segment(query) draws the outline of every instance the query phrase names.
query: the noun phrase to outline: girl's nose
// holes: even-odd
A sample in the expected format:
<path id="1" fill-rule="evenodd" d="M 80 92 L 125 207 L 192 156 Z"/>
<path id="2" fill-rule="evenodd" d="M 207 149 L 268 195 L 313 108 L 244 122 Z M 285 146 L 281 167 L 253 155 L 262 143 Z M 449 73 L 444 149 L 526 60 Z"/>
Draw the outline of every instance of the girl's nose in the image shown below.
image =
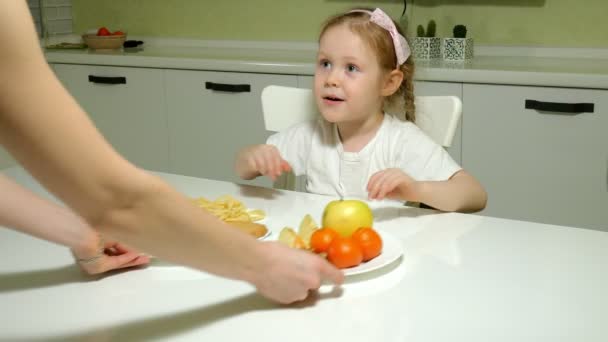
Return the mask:
<path id="1" fill-rule="evenodd" d="M 333 87 L 337 87 L 339 84 L 339 76 L 337 75 L 337 71 L 334 69 L 328 73 L 325 84 L 326 83 L 327 86 Z"/>

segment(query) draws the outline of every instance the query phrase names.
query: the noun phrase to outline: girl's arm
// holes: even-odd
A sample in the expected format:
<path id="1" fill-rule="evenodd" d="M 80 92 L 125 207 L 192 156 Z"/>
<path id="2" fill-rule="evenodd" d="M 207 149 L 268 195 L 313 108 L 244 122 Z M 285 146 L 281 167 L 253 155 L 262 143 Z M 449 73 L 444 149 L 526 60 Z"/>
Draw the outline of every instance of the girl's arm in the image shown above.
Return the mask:
<path id="1" fill-rule="evenodd" d="M 281 156 L 279 151 L 275 146 L 266 144 L 261 144 L 257 145 L 252 145 L 244 148 L 238 152 L 235 163 L 235 171 L 240 178 L 248 180 L 253 179 L 261 175 L 267 176 L 274 181 L 284 172 L 290 171 L 291 169 L 289 165 Z"/>
<path id="2" fill-rule="evenodd" d="M 416 189 L 416 198 L 411 200 L 418 202 L 424 203 L 434 208 L 445 211 L 466 212 L 476 212 L 485 208 L 487 200 L 487 194 L 483 187 L 475 178 L 465 171 L 461 170 L 456 173 L 447 181 L 430 181 L 416 182 L 414 186 Z"/>
<path id="3" fill-rule="evenodd" d="M 32 20 L 25 1 L 9 0 L 0 2 L 0 40 L 3 46 L 0 53 L 0 143 L 42 184 L 76 212 L 92 227 L 107 236 L 164 259 L 227 277 L 251 282 L 265 295 L 282 302 L 289 302 L 304 298 L 310 289 L 317 287 L 323 277 L 339 283 L 343 278 L 343 274 L 321 258 L 272 243 L 261 243 L 203 211 L 158 178 L 138 169 L 116 153 L 95 128 L 87 116 L 56 78 L 45 61 L 36 36 Z"/>
<path id="4" fill-rule="evenodd" d="M 457 171 L 450 179 L 443 181 L 416 181 L 400 169 L 392 168 L 375 173 L 370 179 L 367 186 L 370 199 L 382 199 L 386 197 L 403 201 L 420 202 L 442 211 L 473 212 L 482 210 L 486 206 L 487 195 L 481 184 L 473 177 L 464 170 Z"/>

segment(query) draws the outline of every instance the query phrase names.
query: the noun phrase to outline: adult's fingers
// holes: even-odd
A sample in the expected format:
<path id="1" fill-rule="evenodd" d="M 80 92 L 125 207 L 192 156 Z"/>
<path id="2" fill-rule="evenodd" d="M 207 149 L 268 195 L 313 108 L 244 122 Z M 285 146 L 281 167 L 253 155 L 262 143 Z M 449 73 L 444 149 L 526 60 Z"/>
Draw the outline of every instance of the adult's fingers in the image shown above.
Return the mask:
<path id="1" fill-rule="evenodd" d="M 344 281 L 344 273 L 333 265 L 327 261 L 321 258 L 320 271 L 322 280 L 327 280 L 331 281 L 334 285 L 341 285 Z"/>
<path id="2" fill-rule="evenodd" d="M 143 258 L 141 259 L 142 263 L 144 260 L 149 261 L 149 258 L 142 256 L 138 253 L 132 252 L 127 253 L 115 256 L 110 256 L 103 258 L 103 263 L 102 272 L 108 271 L 110 270 L 128 267 L 127 265 L 133 264 L 137 264 L 139 256 Z"/>
<path id="3" fill-rule="evenodd" d="M 138 266 L 148 264 L 150 260 L 151 259 L 147 256 L 143 255 L 140 255 L 136 257 L 136 258 L 129 262 L 120 266 L 119 268 L 126 268 Z"/>

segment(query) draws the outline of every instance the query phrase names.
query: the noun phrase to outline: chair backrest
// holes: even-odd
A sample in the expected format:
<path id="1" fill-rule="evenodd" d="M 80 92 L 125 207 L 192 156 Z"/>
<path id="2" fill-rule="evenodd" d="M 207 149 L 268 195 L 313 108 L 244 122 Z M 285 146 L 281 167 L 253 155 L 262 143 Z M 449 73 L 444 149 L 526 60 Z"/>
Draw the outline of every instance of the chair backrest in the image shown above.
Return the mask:
<path id="1" fill-rule="evenodd" d="M 319 115 L 313 95 L 312 90 L 306 89 L 271 85 L 264 88 L 261 95 L 264 120 L 266 131 L 280 131 L 300 122 L 313 119 Z M 462 102 L 457 96 L 415 96 L 416 112 L 416 124 L 437 143 L 444 147 L 450 147 L 458 125 L 462 112 Z"/>

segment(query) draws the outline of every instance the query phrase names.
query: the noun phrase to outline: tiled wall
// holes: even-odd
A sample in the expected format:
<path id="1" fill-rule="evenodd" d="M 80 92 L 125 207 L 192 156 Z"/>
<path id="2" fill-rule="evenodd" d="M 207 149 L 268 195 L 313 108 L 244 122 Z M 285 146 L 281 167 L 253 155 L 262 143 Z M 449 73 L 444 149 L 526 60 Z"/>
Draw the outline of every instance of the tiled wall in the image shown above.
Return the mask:
<path id="1" fill-rule="evenodd" d="M 42 36 L 42 30 L 45 25 L 49 35 L 53 35 L 68 34 L 73 32 L 72 23 L 72 0 L 28 0 L 28 4 L 32 12 L 38 33 Z"/>

